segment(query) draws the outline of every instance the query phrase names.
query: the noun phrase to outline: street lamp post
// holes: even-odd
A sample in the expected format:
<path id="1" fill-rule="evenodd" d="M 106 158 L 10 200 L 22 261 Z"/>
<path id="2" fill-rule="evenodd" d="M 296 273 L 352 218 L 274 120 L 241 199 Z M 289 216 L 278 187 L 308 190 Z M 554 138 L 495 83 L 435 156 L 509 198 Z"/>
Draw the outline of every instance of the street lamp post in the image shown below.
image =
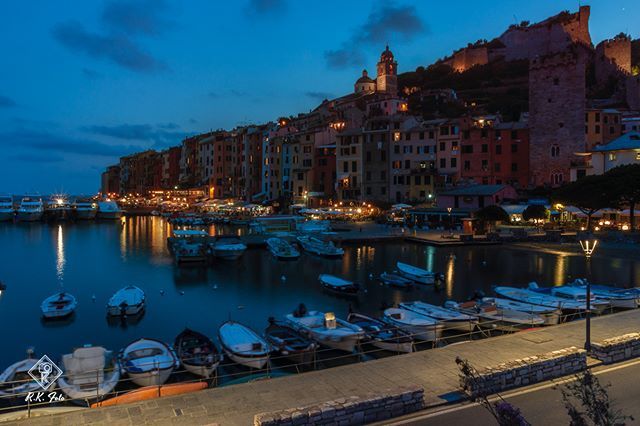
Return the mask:
<path id="1" fill-rule="evenodd" d="M 591 316 L 591 288 L 590 277 L 587 277 L 586 288 L 586 331 L 585 350 L 590 352 L 591 346 L 590 336 L 591 332 L 590 322 Z M 581 247 L 585 255 L 587 266 L 588 272 L 590 268 L 590 259 L 597 245 L 598 241 L 597 239 L 592 239 L 590 240 L 587 236 L 579 241 Z"/>
<path id="2" fill-rule="evenodd" d="M 452 226 L 452 217 L 451 215 L 452 209 L 451 207 L 447 207 L 448 214 L 449 218 L 449 228 L 450 226 L 449 233 L 451 234 L 453 233 Z"/>

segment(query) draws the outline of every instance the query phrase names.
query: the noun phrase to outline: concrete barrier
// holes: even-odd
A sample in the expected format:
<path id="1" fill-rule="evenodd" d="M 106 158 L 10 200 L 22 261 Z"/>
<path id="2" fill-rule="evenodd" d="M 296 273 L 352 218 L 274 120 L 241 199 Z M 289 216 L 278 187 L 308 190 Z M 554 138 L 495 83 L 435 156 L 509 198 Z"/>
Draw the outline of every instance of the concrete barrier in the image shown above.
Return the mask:
<path id="1" fill-rule="evenodd" d="M 409 386 L 392 389 L 388 389 L 378 393 L 342 398 L 318 404 L 265 413 L 261 413 L 254 416 L 254 426 L 260 426 L 334 425 L 344 426 L 349 425 L 359 425 L 376 421 L 380 421 L 410 413 L 424 408 L 424 388 L 417 386 Z"/>
<path id="2" fill-rule="evenodd" d="M 591 356 L 601 361 L 605 364 L 608 364 L 625 360 L 640 356 L 640 333 L 630 333 L 624 335 L 606 339 L 601 342 L 593 342 L 591 346 L 592 349 Z"/>
<path id="3" fill-rule="evenodd" d="M 472 396 L 476 396 L 482 393 L 491 394 L 520 386 L 524 386 L 584 370 L 586 366 L 586 351 L 575 347 L 567 348 L 504 363 L 478 371 L 476 380 L 461 375 L 461 387 Z"/>

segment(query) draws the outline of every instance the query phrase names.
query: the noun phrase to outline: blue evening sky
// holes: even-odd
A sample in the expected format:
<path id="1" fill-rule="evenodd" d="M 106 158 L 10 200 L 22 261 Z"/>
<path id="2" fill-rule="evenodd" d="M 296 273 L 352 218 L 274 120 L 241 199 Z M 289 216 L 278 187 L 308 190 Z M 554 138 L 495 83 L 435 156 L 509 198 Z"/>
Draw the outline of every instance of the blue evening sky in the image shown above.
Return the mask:
<path id="1" fill-rule="evenodd" d="M 491 39 L 504 31 L 510 24 L 524 20 L 536 22 L 565 9 L 576 11 L 580 2 L 559 0 L 529 1 L 495 0 L 489 2 L 467 1 L 398 1 L 333 0 L 311 1 L 292 0 L 182 1 L 125 0 L 97 1 L 4 0 L 0 7 L 0 192 L 11 193 L 64 191 L 68 193 L 92 193 L 98 190 L 100 172 L 121 155 L 148 148 L 158 149 L 178 144 L 186 134 L 265 121 L 310 110 L 324 98 L 348 93 L 363 67 L 374 73 L 379 55 L 387 41 L 398 60 L 400 72 L 428 64 L 479 38 Z M 636 0 L 593 0 L 591 4 L 591 33 L 594 43 L 623 31 L 640 38 L 640 3 Z"/>

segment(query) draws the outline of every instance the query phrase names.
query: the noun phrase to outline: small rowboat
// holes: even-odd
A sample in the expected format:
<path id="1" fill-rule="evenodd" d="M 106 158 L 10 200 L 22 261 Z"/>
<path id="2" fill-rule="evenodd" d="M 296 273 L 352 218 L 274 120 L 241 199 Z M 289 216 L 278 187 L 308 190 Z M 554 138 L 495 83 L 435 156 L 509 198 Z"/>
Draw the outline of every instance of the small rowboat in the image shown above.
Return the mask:
<path id="1" fill-rule="evenodd" d="M 494 303 L 471 301 L 460 303 L 452 301 L 446 301 L 445 307 L 451 309 L 470 315 L 478 317 L 480 328 L 493 329 L 510 332 L 538 326 L 544 325 L 545 320 L 541 315 L 518 311 L 503 307 L 499 307 Z"/>
<path id="2" fill-rule="evenodd" d="M 140 288 L 131 285 L 117 291 L 109 300 L 107 306 L 107 311 L 108 315 L 117 316 L 137 315 L 145 308 L 145 294 Z"/>
<path id="3" fill-rule="evenodd" d="M 219 331 L 219 340 L 223 349 L 229 358 L 237 363 L 251 368 L 260 369 L 266 365 L 269 359 L 270 348 L 266 341 L 250 328 L 242 324 L 232 321 L 227 321 L 220 326 Z"/>
<path id="4" fill-rule="evenodd" d="M 366 315 L 352 312 L 347 316 L 347 321 L 360 327 L 364 330 L 365 336 L 364 342 L 369 343 L 374 346 L 387 351 L 408 353 L 413 352 L 414 346 L 413 338 L 407 333 L 397 327 Z"/>
<path id="5" fill-rule="evenodd" d="M 416 340 L 420 340 L 429 342 L 434 341 L 441 337 L 444 326 L 439 324 L 437 320 L 430 317 L 419 314 L 415 312 L 400 308 L 390 308 L 384 311 L 384 321 L 401 329 L 410 334 Z"/>
<path id="6" fill-rule="evenodd" d="M 46 298 L 41 305 L 41 310 L 44 318 L 49 319 L 58 319 L 66 317 L 72 314 L 75 310 L 77 306 L 77 299 L 72 295 L 65 292 L 60 292 Z"/>
<path id="7" fill-rule="evenodd" d="M 434 305 L 420 301 L 414 301 L 412 302 L 404 302 L 399 304 L 400 308 L 412 311 L 429 317 L 435 319 L 444 326 L 446 330 L 454 330 L 469 333 L 473 331 L 478 323 L 478 319 L 474 316 L 469 315 L 453 310 Z"/>
<path id="8" fill-rule="evenodd" d="M 359 288 L 358 284 L 329 274 L 319 274 L 319 280 L 323 285 L 326 289 L 334 293 L 351 296 L 357 295 Z"/>
<path id="9" fill-rule="evenodd" d="M 0 375 L 0 397 L 15 396 L 25 395 L 30 392 L 41 390 L 40 385 L 32 379 L 28 372 L 38 361 L 38 359 L 32 359 L 32 351 L 28 351 L 28 358 L 13 364 L 6 368 Z M 52 390 L 55 385 L 49 389 Z"/>
<path id="10" fill-rule="evenodd" d="M 434 284 L 438 274 L 418 267 L 401 262 L 397 262 L 396 266 L 400 275 L 401 275 L 418 283 L 423 284 Z"/>
<path id="11" fill-rule="evenodd" d="M 179 361 L 173 349 L 163 342 L 154 339 L 146 338 L 142 338 L 131 343 L 121 352 L 120 361 L 123 371 L 127 373 L 133 382 L 140 386 L 157 386 L 166 382 L 174 369 L 179 366 Z"/>
<path id="12" fill-rule="evenodd" d="M 196 382 L 194 383 L 179 383 L 157 386 L 147 386 L 103 401 L 97 402 L 91 405 L 91 408 L 95 408 L 112 406 L 129 403 L 153 399 L 161 397 L 178 395 L 206 389 L 208 386 L 206 382 Z"/>
<path id="13" fill-rule="evenodd" d="M 292 327 L 283 322 L 270 318 L 269 320 L 270 324 L 266 329 L 264 334 L 266 339 L 274 351 L 278 352 L 282 356 L 290 360 L 295 364 L 303 365 L 312 363 L 314 359 L 316 349 L 318 345 L 308 338 L 304 336 Z"/>
<path id="14" fill-rule="evenodd" d="M 379 276 L 380 281 L 387 285 L 402 288 L 407 288 L 413 286 L 413 281 L 398 274 L 384 272 Z"/>
<path id="15" fill-rule="evenodd" d="M 174 348 L 180 361 L 187 371 L 199 376 L 207 378 L 211 377 L 214 372 L 223 358 L 215 345 L 209 338 L 202 334 L 187 328 L 176 337 L 174 344 Z"/>

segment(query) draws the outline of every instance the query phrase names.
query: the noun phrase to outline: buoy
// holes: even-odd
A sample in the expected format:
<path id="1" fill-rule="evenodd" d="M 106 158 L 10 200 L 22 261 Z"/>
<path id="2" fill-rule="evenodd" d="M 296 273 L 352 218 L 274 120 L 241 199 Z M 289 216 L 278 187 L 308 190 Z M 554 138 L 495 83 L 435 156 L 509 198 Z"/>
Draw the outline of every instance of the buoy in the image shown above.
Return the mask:
<path id="1" fill-rule="evenodd" d="M 485 266 L 487 265 L 487 262 L 486 261 L 482 261 L 482 265 Z"/>
<path id="2" fill-rule="evenodd" d="M 371 272 L 369 275 L 370 280 L 371 278 L 372 280 L 374 276 Z"/>
<path id="3" fill-rule="evenodd" d="M 244 306 L 242 305 L 238 305 L 237 309 L 240 310 L 244 309 Z"/>
<path id="4" fill-rule="evenodd" d="M 218 288 L 219 287 L 215 284 L 214 283 L 213 288 L 214 290 Z"/>
<path id="5" fill-rule="evenodd" d="M 96 298 L 95 294 L 93 295 L 92 296 L 92 301 L 95 302 Z"/>
<path id="6" fill-rule="evenodd" d="M 160 290 L 160 294 L 163 295 L 164 295 L 164 290 Z"/>
<path id="7" fill-rule="evenodd" d="M 185 294 L 184 291 L 180 291 L 180 295 L 184 295 Z"/>
<path id="8" fill-rule="evenodd" d="M 282 275 L 281 278 L 282 281 L 286 281 L 286 279 L 287 279 L 285 275 Z"/>

